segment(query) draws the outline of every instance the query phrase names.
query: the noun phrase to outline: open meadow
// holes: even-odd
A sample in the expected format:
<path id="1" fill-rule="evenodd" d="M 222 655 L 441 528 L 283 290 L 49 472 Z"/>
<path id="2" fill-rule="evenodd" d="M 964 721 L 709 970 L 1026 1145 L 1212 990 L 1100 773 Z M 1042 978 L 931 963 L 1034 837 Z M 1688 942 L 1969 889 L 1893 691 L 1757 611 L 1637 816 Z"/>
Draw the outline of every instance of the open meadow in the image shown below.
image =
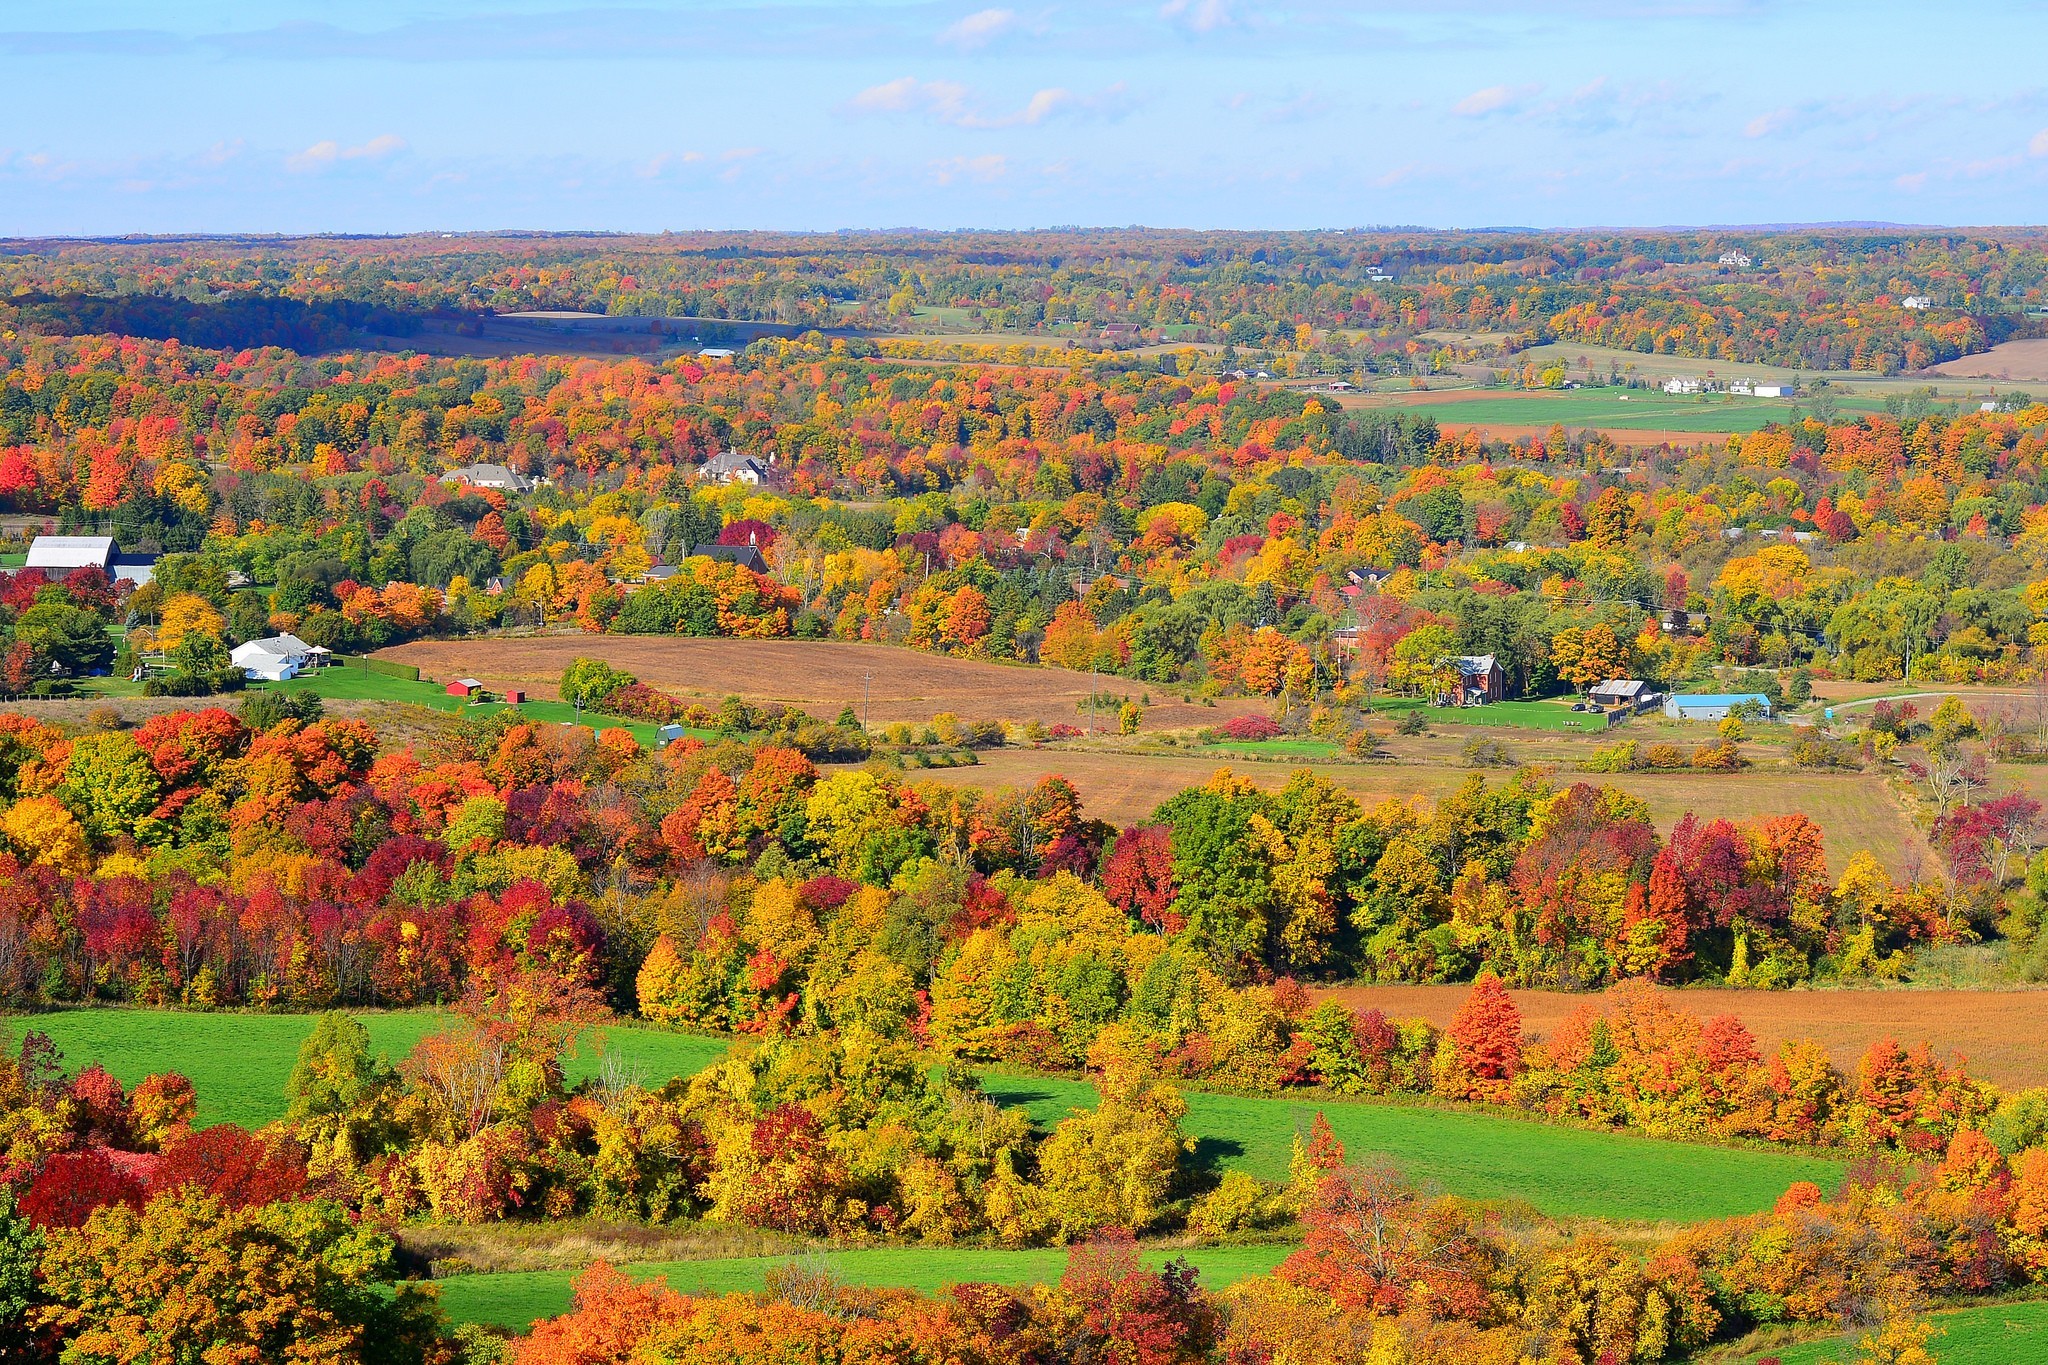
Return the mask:
<path id="1" fill-rule="evenodd" d="M 286 1084 L 301 1045 L 318 1019 L 313 1014 L 209 1013 L 141 1009 L 103 1008 L 0 1017 L 0 1035 L 16 1039 L 31 1029 L 48 1033 L 74 1069 L 96 1061 L 129 1087 L 151 1073 L 176 1070 L 194 1081 L 201 1125 L 229 1122 L 252 1128 L 284 1116 Z M 571 1081 L 593 1075 L 607 1054 L 651 1084 L 696 1073 L 724 1052 L 725 1041 L 619 1024 L 586 1035 L 566 1064 Z M 451 1016 L 433 1010 L 353 1011 L 369 1033 L 372 1049 L 396 1063 L 423 1037 L 446 1026 Z"/>
<path id="2" fill-rule="evenodd" d="M 1263 788 L 1277 791 L 1297 770 L 1310 769 L 1369 805 L 1386 799 L 1434 801 L 1454 790 L 1474 773 L 1458 765 L 1455 745 L 1430 747 L 1397 739 L 1388 746 L 1398 757 L 1392 762 L 1356 763 L 1281 752 L 1263 758 L 1258 745 L 1220 745 L 1212 749 L 1141 752 L 1082 747 L 1010 748 L 982 752 L 978 766 L 932 770 L 912 776 L 948 784 L 989 788 L 1028 787 L 1047 774 L 1060 774 L 1075 784 L 1090 816 L 1121 825 L 1145 822 L 1161 802 L 1187 786 L 1199 785 L 1225 766 Z M 1578 775 L 1559 765 L 1552 779 L 1561 784 L 1582 780 L 1609 784 L 1644 799 L 1659 829 L 1666 831 L 1686 813 L 1739 820 L 1802 811 L 1820 823 L 1826 836 L 1829 864 L 1837 871 L 1859 850 L 1870 850 L 1898 877 L 1919 869 L 1925 843 L 1875 775 L 1775 771 L 1723 774 L 1684 771 Z M 1485 773 L 1488 782 L 1506 781 L 1505 773 Z M 1556 761 L 1531 752 L 1529 761 Z"/>
<path id="3" fill-rule="evenodd" d="M 1146 712 L 1146 729 L 1163 729 L 1219 723 L 1236 714 L 1264 714 L 1267 704 L 1253 698 L 1221 703 L 1213 708 L 1178 701 L 1167 691 L 1125 679 L 1051 668 L 951 658 L 882 645 L 845 642 L 577 635 L 417 642 L 384 649 L 376 657 L 419 667 L 423 676 L 439 680 L 475 675 L 492 689 L 523 688 L 531 697 L 555 697 L 563 670 L 578 657 L 599 658 L 672 695 L 714 704 L 730 695 L 797 706 L 829 721 L 849 704 L 879 725 L 894 721 L 924 722 L 948 710 L 966 719 L 1085 723 L 1078 704 L 1098 689 L 1136 697 L 1149 690 L 1154 702 Z"/>
<path id="4" fill-rule="evenodd" d="M 1065 1249 L 916 1248 L 824 1250 L 800 1258 L 807 1268 L 827 1270 L 849 1286 L 912 1288 L 931 1295 L 952 1284 L 974 1282 L 1019 1285 L 1057 1281 L 1068 1259 Z M 575 1272 L 566 1269 L 454 1276 L 438 1281 L 443 1307 L 456 1323 L 476 1323 L 522 1331 L 537 1319 L 568 1311 Z M 790 1262 L 788 1255 L 642 1263 L 620 1267 L 635 1281 L 661 1277 L 675 1290 L 691 1294 L 761 1291 L 769 1271 Z M 1151 1250 L 1143 1259 L 1156 1268 L 1181 1255 L 1200 1272 L 1201 1286 L 1214 1291 L 1252 1275 L 1269 1273 L 1293 1248 L 1287 1244 Z"/>
<path id="5" fill-rule="evenodd" d="M 1571 1129 L 1490 1113 L 1344 1100 L 1324 1096 L 1240 1097 L 1190 1091 L 1186 1129 L 1198 1141 L 1197 1163 L 1284 1181 L 1293 1139 L 1321 1109 L 1354 1153 L 1388 1156 L 1416 1178 L 1466 1197 L 1521 1202 L 1547 1214 L 1676 1223 L 1765 1207 L 1794 1179 L 1832 1180 L 1841 1163 L 1786 1150 L 1751 1150 Z M 49 1033 L 74 1068 L 95 1061 L 131 1086 L 152 1071 L 179 1070 L 193 1080 L 201 1101 L 200 1121 L 258 1125 L 283 1115 L 285 1081 L 316 1016 L 98 1009 L 9 1018 L 13 1034 L 35 1027 Z M 694 1074 L 723 1055 L 723 1039 L 615 1025 L 584 1041 L 567 1065 L 571 1081 L 594 1073 L 601 1050 L 620 1059 L 649 1085 Z M 1076 1080 L 991 1072 L 984 1081 L 989 1094 L 1047 1126 L 1096 1101 L 1092 1086 Z M 373 1046 L 395 1060 L 447 1017 L 435 1011 L 361 1012 Z"/>

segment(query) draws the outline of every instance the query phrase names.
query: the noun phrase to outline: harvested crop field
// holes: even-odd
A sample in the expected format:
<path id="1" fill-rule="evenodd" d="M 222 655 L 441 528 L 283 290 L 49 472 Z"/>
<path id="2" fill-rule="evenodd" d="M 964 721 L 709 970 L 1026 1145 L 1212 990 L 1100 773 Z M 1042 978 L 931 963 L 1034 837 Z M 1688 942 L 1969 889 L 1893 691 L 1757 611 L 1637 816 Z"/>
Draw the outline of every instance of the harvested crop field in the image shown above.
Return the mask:
<path id="1" fill-rule="evenodd" d="M 865 686 L 872 722 L 927 721 L 940 711 L 967 719 L 1084 723 L 1077 704 L 1097 689 L 1139 697 L 1144 684 L 1053 668 L 1002 664 L 932 655 L 890 646 L 840 642 L 575 635 L 416 642 L 379 651 L 378 657 L 416 666 L 437 682 L 474 675 L 494 691 L 517 686 L 533 696 L 554 697 L 562 671 L 577 657 L 599 658 L 673 695 L 714 703 L 729 695 L 798 706 L 829 720 L 846 705 L 861 709 Z M 1144 722 L 1148 731 L 1219 723 L 1236 714 L 1265 714 L 1268 704 L 1255 698 L 1221 703 L 1214 708 L 1184 703 L 1154 689 Z"/>
<path id="2" fill-rule="evenodd" d="M 1926 1040 L 1943 1056 L 1958 1054 L 1968 1059 L 1972 1073 L 2011 1087 L 2048 1084 L 2048 1051 L 2040 1043 L 2048 1031 L 2048 990 L 1965 991 L 1926 989 L 1850 989 L 1771 991 L 1695 989 L 1674 992 L 1674 1002 L 1700 1017 L 1734 1013 L 1768 1050 L 1785 1039 L 1810 1038 L 1824 1045 L 1837 1066 L 1850 1071 L 1870 1044 L 1888 1036 L 1907 1046 Z M 1313 990 L 1315 997 L 1339 1000 L 1354 1009 L 1378 1008 L 1393 1018 L 1421 1018 L 1447 1026 L 1470 990 L 1457 986 L 1357 986 Z M 1598 1000 L 1595 996 L 1554 991 L 1512 990 L 1526 1030 L 1542 1038 L 1579 1006 Z"/>
<path id="3" fill-rule="evenodd" d="M 979 766 L 914 773 L 913 777 L 988 788 L 1029 786 L 1047 774 L 1061 774 L 1074 783 L 1090 816 L 1123 825 L 1145 820 L 1161 802 L 1183 788 L 1204 783 L 1218 768 L 1227 766 L 1262 787 L 1278 790 L 1298 768 L 1310 767 L 1369 804 L 1385 799 L 1436 798 L 1456 788 L 1473 773 L 1450 762 L 1350 763 L 1249 762 L 1225 753 L 1149 754 L 1054 748 L 1036 750 L 1008 748 L 983 752 Z M 1874 776 L 1786 773 L 1715 775 L 1652 772 L 1582 776 L 1559 770 L 1552 779 L 1562 785 L 1580 779 L 1613 785 L 1644 799 L 1659 830 L 1666 833 L 1688 810 L 1705 818 L 1749 819 L 1762 815 L 1805 812 L 1823 826 L 1830 866 L 1838 871 L 1858 850 L 1871 850 L 1897 878 L 1917 872 L 1925 843 Z"/>
<path id="4" fill-rule="evenodd" d="M 1948 377 L 1983 378 L 2007 381 L 2048 382 L 2048 339 L 2034 338 L 2003 342 L 1982 353 L 1968 355 L 1931 367 L 1924 373 Z"/>

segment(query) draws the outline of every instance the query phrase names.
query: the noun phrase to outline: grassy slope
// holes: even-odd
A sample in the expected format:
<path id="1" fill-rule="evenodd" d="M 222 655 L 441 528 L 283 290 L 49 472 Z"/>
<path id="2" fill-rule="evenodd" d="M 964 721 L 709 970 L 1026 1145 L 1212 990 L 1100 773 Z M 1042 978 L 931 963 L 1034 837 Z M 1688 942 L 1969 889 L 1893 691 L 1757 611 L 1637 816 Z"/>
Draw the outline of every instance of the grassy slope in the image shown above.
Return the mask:
<path id="1" fill-rule="evenodd" d="M 472 705 L 447 694 L 443 686 L 431 683 L 411 681 L 357 668 L 336 667 L 282 683 L 253 685 L 250 691 L 315 692 L 326 698 L 410 702 L 443 711 L 485 715 L 505 708 L 498 704 Z M 656 737 L 656 726 L 587 712 L 579 713 L 572 706 L 558 701 L 530 700 L 515 708 L 525 718 L 542 723 L 578 723 L 598 729 L 625 728 L 642 744 L 652 746 Z"/>
<path id="2" fill-rule="evenodd" d="M 821 1253 L 818 1259 L 851 1285 L 907 1287 L 934 1294 L 950 1283 L 977 1282 L 1024 1284 L 1056 1280 L 1065 1266 L 1066 1252 L 1054 1249 L 1027 1250 L 880 1248 Z M 439 1282 L 444 1307 L 454 1321 L 483 1323 L 522 1330 L 537 1319 L 568 1311 L 575 1272 L 564 1270 L 457 1276 Z M 762 1289 L 766 1273 L 789 1257 L 752 1257 L 735 1259 L 638 1264 L 626 1269 L 637 1279 L 664 1276 L 672 1287 L 685 1292 L 726 1292 Z M 1181 1253 L 1201 1271 L 1201 1283 L 1212 1290 L 1272 1269 L 1292 1248 L 1268 1245 L 1150 1253 L 1146 1259 L 1156 1266 Z"/>
<path id="3" fill-rule="evenodd" d="M 129 1086 L 152 1072 L 179 1070 L 195 1083 L 201 1124 L 232 1122 L 253 1127 L 283 1115 L 284 1087 L 302 1041 L 313 1029 L 315 1015 L 203 1013 L 95 1008 L 0 1021 L 15 1038 L 32 1027 L 49 1033 L 74 1067 L 96 1060 Z M 573 1080 L 595 1070 L 598 1045 L 619 1056 L 656 1083 L 671 1076 L 693 1074 L 724 1053 L 724 1040 L 627 1027 L 614 1027 L 585 1042 L 567 1068 Z M 360 1013 L 374 1047 L 396 1062 L 423 1036 L 440 1028 L 444 1017 L 432 1011 Z"/>
<path id="4" fill-rule="evenodd" d="M 1941 1365 L 2048 1365 L 2048 1301 L 1983 1305 L 1938 1313 L 1932 1319 L 1943 1332 L 1930 1343 L 1930 1349 Z M 1729 1365 L 1749 1365 L 1775 1357 L 1785 1365 L 1821 1365 L 1828 1361 L 1851 1362 L 1861 1359 L 1858 1344 L 1861 1332 L 1843 1336 L 1831 1336 L 1798 1343 L 1718 1353 L 1714 1358 Z"/>
<path id="5" fill-rule="evenodd" d="M 1273 1180 L 1286 1180 L 1294 1134 L 1308 1131 L 1316 1112 L 1322 1111 L 1354 1161 L 1377 1153 L 1392 1159 L 1412 1178 L 1469 1198 L 1523 1201 L 1547 1215 L 1684 1223 L 1766 1209 L 1794 1181 L 1811 1180 L 1827 1188 L 1842 1177 L 1844 1163 L 1807 1154 L 1658 1141 L 1624 1134 L 1587 1131 L 1496 1115 L 1393 1105 L 1300 1098 L 1249 1098 L 1186 1091 L 1189 1113 L 1184 1127 L 1198 1139 L 1198 1159 Z M 1093 1088 L 1077 1081 L 992 1074 L 983 1081 L 989 1092 L 1005 1103 L 1023 1106 L 1042 1125 L 1094 1102 Z"/>

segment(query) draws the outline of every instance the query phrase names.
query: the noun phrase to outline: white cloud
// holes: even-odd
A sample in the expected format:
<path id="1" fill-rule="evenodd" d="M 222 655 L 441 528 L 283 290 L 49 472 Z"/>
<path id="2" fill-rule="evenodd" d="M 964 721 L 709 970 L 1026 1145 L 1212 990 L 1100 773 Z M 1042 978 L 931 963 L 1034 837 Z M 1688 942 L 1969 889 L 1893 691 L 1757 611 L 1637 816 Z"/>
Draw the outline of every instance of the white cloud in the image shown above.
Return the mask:
<path id="1" fill-rule="evenodd" d="M 1461 117 L 1482 117 L 1511 110 L 1539 91 L 1539 86 L 1509 86 L 1504 84 L 1487 87 L 1473 92 L 1451 106 L 1451 113 Z"/>
<path id="2" fill-rule="evenodd" d="M 404 139 L 392 134 L 383 134 L 357 146 L 346 147 L 334 140 L 322 140 L 287 158 L 285 165 L 293 172 L 304 173 L 324 170 L 340 162 L 360 160 L 370 161 L 383 160 L 404 150 L 408 144 Z"/>
<path id="3" fill-rule="evenodd" d="M 1006 177 L 1009 169 L 1006 157 L 999 154 L 987 154 L 973 157 L 959 156 L 931 163 L 934 179 L 941 185 L 949 185 L 961 180 L 984 184 L 993 183 Z"/>
<path id="4" fill-rule="evenodd" d="M 1768 136 L 1785 128 L 1794 117 L 1794 110 L 1788 107 L 1775 110 L 1754 117 L 1743 127 L 1743 135 L 1748 138 L 1755 139 Z"/>
<path id="5" fill-rule="evenodd" d="M 1125 104 L 1125 89 L 1120 83 L 1094 95 L 1084 95 L 1063 87 L 1043 88 L 1031 94 L 1019 110 L 997 113 L 987 112 L 968 87 L 951 81 L 922 81 L 906 76 L 861 91 L 846 103 L 849 111 L 858 114 L 913 114 L 961 128 L 982 130 L 1034 126 L 1067 113 L 1119 113 Z"/>
<path id="6" fill-rule="evenodd" d="M 2048 157 L 2048 128 L 2044 128 L 2031 139 L 2028 148 L 2030 155 L 2037 157 Z"/>
<path id="7" fill-rule="evenodd" d="M 1232 9 L 1231 0 L 1165 0 L 1158 11 L 1162 18 L 1180 23 L 1193 32 L 1207 33 L 1235 25 L 1237 21 Z"/>
<path id="8" fill-rule="evenodd" d="M 1898 175 L 1893 182 L 1898 189 L 1911 193 L 1916 193 L 1924 189 L 1929 179 L 1928 173 L 1923 172 Z"/>
<path id="9" fill-rule="evenodd" d="M 1017 28 L 1018 17 L 1015 11 L 1007 8 L 990 8 L 977 11 L 962 18 L 941 32 L 937 41 L 967 50 L 983 47 Z"/>

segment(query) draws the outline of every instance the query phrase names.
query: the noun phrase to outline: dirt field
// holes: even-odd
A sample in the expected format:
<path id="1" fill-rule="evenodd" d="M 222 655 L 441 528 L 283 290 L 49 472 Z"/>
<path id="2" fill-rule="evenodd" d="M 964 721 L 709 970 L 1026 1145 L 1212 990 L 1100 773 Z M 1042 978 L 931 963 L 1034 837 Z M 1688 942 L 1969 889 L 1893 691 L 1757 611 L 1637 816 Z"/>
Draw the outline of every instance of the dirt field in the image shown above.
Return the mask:
<path id="1" fill-rule="evenodd" d="M 1981 378 L 2005 381 L 2048 382 L 2048 339 L 2034 338 L 2000 343 L 1984 353 L 1966 356 L 1930 368 L 1924 373 L 1949 377 Z"/>
<path id="2" fill-rule="evenodd" d="M 1436 798 L 1460 785 L 1471 773 L 1450 763 L 1329 764 L 1241 761 L 1217 756 L 1129 754 L 1057 748 L 1040 750 L 1006 749 L 985 752 L 976 767 L 936 770 L 914 775 L 954 784 L 991 788 L 1028 786 L 1054 772 L 1074 782 L 1090 816 L 1124 826 L 1146 819 L 1161 801 L 1188 786 L 1199 785 L 1224 765 L 1268 790 L 1281 788 L 1298 767 L 1310 767 L 1369 804 L 1385 799 Z M 1661 833 L 1690 811 L 1704 818 L 1748 819 L 1760 815 L 1805 812 L 1824 827 L 1830 866 L 1838 872 L 1858 850 L 1869 849 L 1900 879 L 1918 872 L 1925 844 L 1874 776 L 1783 773 L 1706 776 L 1689 774 L 1633 773 L 1584 777 L 1617 786 L 1645 800 Z M 1577 775 L 1558 771 L 1553 780 L 1568 784 Z"/>
<path id="3" fill-rule="evenodd" d="M 1010 666 L 926 654 L 882 645 L 790 640 L 757 641 L 576 635 L 510 639 L 417 642 L 384 650 L 377 656 L 420 667 L 423 675 L 439 681 L 474 675 L 494 691 L 516 686 L 537 697 L 554 697 L 562 671 L 576 657 L 600 658 L 673 695 L 715 703 L 729 694 L 799 706 L 829 720 L 848 704 L 861 709 L 865 687 L 871 722 L 924 721 L 945 710 L 967 719 L 1085 723 L 1076 705 L 1096 688 L 1137 698 L 1147 690 L 1141 683 L 1050 668 Z M 1220 723 L 1236 714 L 1266 714 L 1267 705 L 1255 699 L 1220 703 L 1214 708 L 1180 702 L 1154 688 L 1144 724 L 1149 731 Z"/>
<path id="4" fill-rule="evenodd" d="M 1787 1038 L 1811 1038 L 1826 1047 L 1837 1066 L 1851 1070 L 1868 1045 L 1889 1035 L 1907 1046 L 1926 1040 L 1945 1056 L 1958 1053 L 1969 1060 L 1972 1073 L 2012 1087 L 2048 1084 L 2048 1051 L 2040 1041 L 2048 1029 L 2048 991 L 1829 990 L 1780 992 L 1704 989 L 1676 992 L 1676 1003 L 1701 1017 L 1731 1013 L 1740 1017 L 1768 1050 Z M 1336 998 L 1354 1009 L 1379 1008 L 1391 1017 L 1425 1018 L 1439 1025 L 1448 1025 L 1470 989 L 1464 986 L 1342 987 L 1311 992 L 1318 998 Z M 1512 991 L 1527 1031 L 1541 1038 L 1590 997 L 1551 991 Z"/>

